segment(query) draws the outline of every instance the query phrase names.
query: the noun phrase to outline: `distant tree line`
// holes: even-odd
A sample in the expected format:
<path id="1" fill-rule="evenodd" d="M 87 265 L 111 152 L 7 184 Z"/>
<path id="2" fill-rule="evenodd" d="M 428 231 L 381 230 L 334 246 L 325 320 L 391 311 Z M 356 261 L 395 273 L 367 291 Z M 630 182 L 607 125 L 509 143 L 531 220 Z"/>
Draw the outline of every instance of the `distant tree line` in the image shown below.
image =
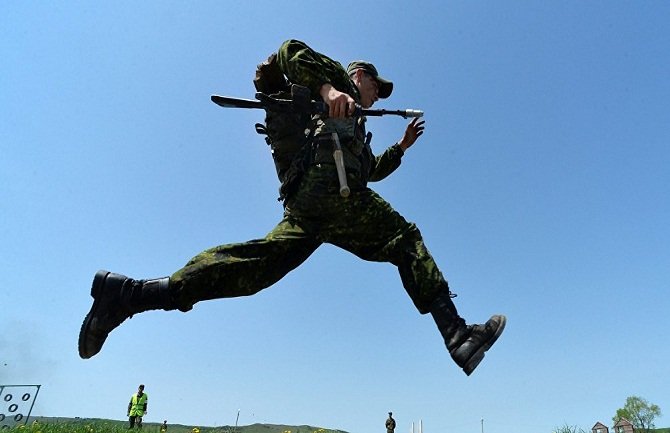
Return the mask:
<path id="1" fill-rule="evenodd" d="M 625 406 L 617 410 L 612 420 L 615 426 L 623 419 L 628 420 L 634 427 L 636 432 L 643 433 L 666 433 L 667 429 L 655 430 L 654 420 L 661 416 L 661 410 L 658 405 L 649 403 L 646 399 L 638 396 L 631 396 L 626 399 Z M 590 431 L 575 425 L 566 424 L 556 428 L 551 433 L 590 433 Z"/>

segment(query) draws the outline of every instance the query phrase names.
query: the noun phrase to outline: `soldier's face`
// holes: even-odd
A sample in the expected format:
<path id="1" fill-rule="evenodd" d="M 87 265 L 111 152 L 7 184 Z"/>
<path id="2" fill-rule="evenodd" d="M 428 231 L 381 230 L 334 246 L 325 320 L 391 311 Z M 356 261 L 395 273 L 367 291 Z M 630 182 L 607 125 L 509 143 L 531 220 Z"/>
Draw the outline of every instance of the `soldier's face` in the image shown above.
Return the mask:
<path id="1" fill-rule="evenodd" d="M 378 100 L 379 84 L 375 78 L 361 70 L 357 71 L 356 83 L 361 97 L 361 104 L 363 108 L 369 108 Z"/>

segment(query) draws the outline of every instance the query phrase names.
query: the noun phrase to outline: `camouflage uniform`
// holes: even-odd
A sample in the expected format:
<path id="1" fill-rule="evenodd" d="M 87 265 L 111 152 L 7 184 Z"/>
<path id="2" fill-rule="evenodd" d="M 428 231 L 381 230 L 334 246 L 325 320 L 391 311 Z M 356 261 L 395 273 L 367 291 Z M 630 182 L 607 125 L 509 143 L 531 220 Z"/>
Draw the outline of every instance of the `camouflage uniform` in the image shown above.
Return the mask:
<path id="1" fill-rule="evenodd" d="M 103 270 L 98 271 L 94 277 L 90 292 L 94 302 L 81 327 L 78 344 L 80 356 L 85 359 L 99 353 L 110 332 L 134 314 L 154 309 L 189 311 L 196 302 L 212 299 L 252 295 L 272 285 L 303 262 L 323 243 L 335 244 L 365 260 L 392 263 L 398 268 L 403 285 L 420 313 L 432 315 L 452 358 L 467 375 L 471 374 L 504 330 L 507 317 L 495 314 L 484 324 L 467 325 L 459 315 L 450 297 L 448 285 L 428 251 L 416 226 L 407 221 L 382 198 L 367 186 L 368 182 L 384 179 L 400 165 L 403 152 L 396 143 L 379 156 L 373 155 L 366 135 L 364 118 L 320 119 L 315 128 L 314 142 L 307 152 L 301 152 L 303 172 L 292 178 L 300 180 L 285 198 L 285 210 L 283 218 L 275 228 L 263 238 L 247 242 L 219 246 L 202 252 L 170 277 L 147 280 L 137 280 Z M 279 66 L 290 81 L 308 87 L 314 99 L 318 99 L 321 86 L 328 82 L 360 103 L 359 91 L 340 64 L 314 51 L 301 42 L 292 40 L 283 44 L 278 53 Z M 340 197 L 338 177 L 333 157 L 332 132 L 337 132 L 343 149 L 348 183 L 352 193 L 346 198 Z M 380 85 L 391 84 L 378 78 Z M 390 89 L 386 86 L 385 95 L 390 95 Z"/>
<path id="2" fill-rule="evenodd" d="M 394 433 L 394 431 L 396 427 L 396 422 L 393 418 L 391 412 L 389 412 L 389 416 L 387 419 L 385 423 L 385 428 L 386 426 L 387 433 Z"/>
<path id="3" fill-rule="evenodd" d="M 252 295 L 272 285 L 303 262 L 324 242 L 336 245 L 367 261 L 388 262 L 398 267 L 403 285 L 420 312 L 427 313 L 432 302 L 440 293 L 448 295 L 448 285 L 424 244 L 418 228 L 406 220 L 381 197 L 367 186 L 368 182 L 384 179 L 400 165 L 403 152 L 396 143 L 379 156 L 375 156 L 365 138 L 365 118 L 324 119 L 317 124 L 314 151 L 296 193 L 286 199 L 283 220 L 263 238 L 247 242 L 219 246 L 202 252 L 170 277 L 170 284 L 177 291 L 176 300 L 178 308 L 184 311 L 200 300 Z M 327 82 L 359 101 L 359 91 L 340 64 L 314 51 L 300 41 L 290 40 L 281 45 L 278 55 L 279 65 L 290 81 L 309 87 L 315 100 L 319 98 L 319 88 Z M 334 130 L 338 133 L 343 149 L 351 195 L 347 198 L 340 197 L 338 179 L 329 138 Z"/>

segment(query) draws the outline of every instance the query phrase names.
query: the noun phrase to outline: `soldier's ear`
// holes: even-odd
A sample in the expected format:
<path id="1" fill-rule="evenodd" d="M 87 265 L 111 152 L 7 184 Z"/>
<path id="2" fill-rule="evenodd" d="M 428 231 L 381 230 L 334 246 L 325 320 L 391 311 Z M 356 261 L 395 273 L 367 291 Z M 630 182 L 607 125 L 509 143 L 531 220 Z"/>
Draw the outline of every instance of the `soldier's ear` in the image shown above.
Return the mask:
<path id="1" fill-rule="evenodd" d="M 358 68 L 360 69 L 356 69 L 351 76 L 352 80 L 357 84 L 359 84 L 362 80 L 362 76 L 363 76 L 365 72 L 364 73 L 363 69 Z"/>

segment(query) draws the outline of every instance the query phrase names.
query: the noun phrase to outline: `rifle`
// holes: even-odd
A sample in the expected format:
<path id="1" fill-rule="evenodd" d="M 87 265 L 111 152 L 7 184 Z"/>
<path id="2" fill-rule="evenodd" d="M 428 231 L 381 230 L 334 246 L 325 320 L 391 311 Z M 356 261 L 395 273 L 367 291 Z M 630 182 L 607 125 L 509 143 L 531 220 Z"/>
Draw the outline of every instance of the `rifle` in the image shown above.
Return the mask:
<path id="1" fill-rule="evenodd" d="M 211 100 L 221 107 L 230 108 L 263 109 L 267 111 L 273 111 L 299 113 L 307 113 L 314 115 L 328 116 L 329 108 L 325 102 L 311 100 L 309 89 L 298 85 L 291 85 L 291 99 L 282 99 L 259 92 L 255 94 L 255 100 L 215 95 L 211 95 Z M 411 109 L 401 110 L 371 109 L 366 109 L 357 104 L 353 115 L 354 117 L 369 116 L 397 115 L 406 118 L 418 118 L 423 116 L 423 111 Z M 350 190 L 347 184 L 346 173 L 343 160 L 341 147 L 337 133 L 333 132 L 334 147 L 334 158 L 340 185 L 340 195 L 345 198 L 349 196 Z"/>
<path id="2" fill-rule="evenodd" d="M 309 90 L 303 87 L 294 85 L 291 87 L 292 99 L 284 99 L 278 98 L 259 92 L 255 94 L 255 100 L 216 95 L 211 95 L 211 100 L 219 106 L 229 108 L 265 109 L 266 110 L 290 112 L 308 112 L 312 114 L 328 115 L 328 106 L 325 102 L 319 101 L 313 101 L 309 99 Z M 401 110 L 369 109 L 363 108 L 357 104 L 353 117 L 368 116 L 373 116 L 396 115 L 406 118 L 416 118 L 424 116 L 424 112 L 420 110 L 410 109 Z M 303 93 L 307 90 L 307 94 Z"/>

